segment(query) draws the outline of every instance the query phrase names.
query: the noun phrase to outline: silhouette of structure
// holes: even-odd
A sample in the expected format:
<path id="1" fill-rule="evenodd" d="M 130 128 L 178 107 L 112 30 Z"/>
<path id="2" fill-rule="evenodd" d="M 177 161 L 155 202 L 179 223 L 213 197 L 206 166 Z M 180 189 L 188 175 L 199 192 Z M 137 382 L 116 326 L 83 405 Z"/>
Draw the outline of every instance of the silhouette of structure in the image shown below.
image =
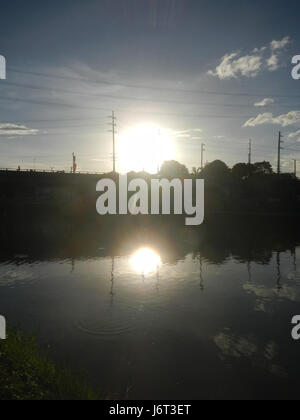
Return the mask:
<path id="1" fill-rule="evenodd" d="M 72 155 L 72 173 L 75 174 L 77 170 L 77 166 L 76 157 L 74 153 Z"/>
<path id="2" fill-rule="evenodd" d="M 282 136 L 281 132 L 279 132 L 278 145 L 278 163 L 277 170 L 278 176 L 281 172 L 281 152 L 282 148 L 281 145 L 283 142 L 282 138 L 284 137 Z"/>

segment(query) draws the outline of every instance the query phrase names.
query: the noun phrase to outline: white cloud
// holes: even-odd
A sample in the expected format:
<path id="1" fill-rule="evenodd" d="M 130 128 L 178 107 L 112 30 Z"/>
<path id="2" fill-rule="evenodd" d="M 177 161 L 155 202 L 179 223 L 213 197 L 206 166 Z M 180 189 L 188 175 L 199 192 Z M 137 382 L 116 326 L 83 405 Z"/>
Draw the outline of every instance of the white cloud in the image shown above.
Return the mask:
<path id="1" fill-rule="evenodd" d="M 289 113 L 280 115 L 276 117 L 274 117 L 272 113 L 264 113 L 250 119 L 244 124 L 244 127 L 254 127 L 266 124 L 277 124 L 282 126 L 283 127 L 298 124 L 300 123 L 300 111 L 290 111 Z"/>
<path id="2" fill-rule="evenodd" d="M 23 125 L 7 123 L 0 123 L 0 135 L 19 136 L 35 135 L 39 132 L 38 131 L 37 129 L 31 129 Z"/>
<path id="3" fill-rule="evenodd" d="M 255 107 L 264 107 L 272 104 L 276 101 L 272 98 L 266 98 L 254 104 Z"/>
<path id="4" fill-rule="evenodd" d="M 215 71 L 210 70 L 207 74 L 215 76 L 222 80 L 232 78 L 236 78 L 241 75 L 247 77 L 255 77 L 260 72 L 262 65 L 262 60 L 260 56 L 256 54 L 252 55 L 248 55 L 238 58 L 238 53 L 231 53 L 233 54 L 228 54 L 223 57 L 220 64 L 217 67 Z"/>
<path id="5" fill-rule="evenodd" d="M 281 40 L 278 41 L 274 40 L 271 43 L 271 50 L 274 51 L 284 49 L 291 41 L 290 37 L 288 35 Z"/>
<path id="6" fill-rule="evenodd" d="M 275 118 L 274 119 L 274 123 L 282 125 L 284 127 L 300 123 L 300 111 L 290 111 L 289 113 L 281 115 Z"/>
<path id="7" fill-rule="evenodd" d="M 271 113 L 263 113 L 265 114 L 260 114 L 256 117 L 250 118 L 244 125 L 244 127 L 254 127 L 265 124 L 270 123 L 272 123 L 273 118 L 273 114 Z"/>
<path id="8" fill-rule="evenodd" d="M 293 139 L 294 138 L 298 137 L 298 140 L 296 141 L 300 141 L 300 130 L 298 130 L 298 131 L 290 133 L 288 137 L 289 138 Z"/>
<path id="9" fill-rule="evenodd" d="M 198 134 L 203 132 L 204 131 L 200 128 L 195 128 L 193 129 L 184 130 L 180 131 L 176 131 L 170 130 L 170 134 L 176 138 L 187 138 L 196 139 L 192 136 L 195 134 Z M 197 139 L 200 139 L 200 137 L 197 137 Z"/>
<path id="10" fill-rule="evenodd" d="M 275 71 L 281 67 L 280 60 L 280 56 L 281 52 L 291 41 L 290 37 L 287 36 L 281 40 L 273 40 L 270 45 L 271 51 L 272 52 L 270 57 L 266 60 L 267 68 L 271 71 Z"/>
<path id="11" fill-rule="evenodd" d="M 290 37 L 286 37 L 281 40 L 273 40 L 268 47 L 256 48 L 254 49 L 248 54 L 241 56 L 239 52 L 233 52 L 223 56 L 220 63 L 215 70 L 210 70 L 207 74 L 217 77 L 222 80 L 226 79 L 235 78 L 242 76 L 250 78 L 251 77 L 256 77 L 262 70 L 275 71 L 281 67 L 280 55 L 283 49 L 291 42 Z M 270 54 L 269 58 L 266 54 Z"/>
<path id="12" fill-rule="evenodd" d="M 272 54 L 270 58 L 266 61 L 267 66 L 270 71 L 274 71 L 278 70 L 280 66 L 279 57 L 277 54 Z"/>

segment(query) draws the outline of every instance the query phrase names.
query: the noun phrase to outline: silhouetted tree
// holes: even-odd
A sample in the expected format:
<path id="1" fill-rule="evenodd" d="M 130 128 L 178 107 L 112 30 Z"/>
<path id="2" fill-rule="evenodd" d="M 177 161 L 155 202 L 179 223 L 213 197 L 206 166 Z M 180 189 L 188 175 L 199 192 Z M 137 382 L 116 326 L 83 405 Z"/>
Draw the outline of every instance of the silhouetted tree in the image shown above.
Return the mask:
<path id="1" fill-rule="evenodd" d="M 192 170 L 192 175 L 199 176 L 201 175 L 202 169 L 200 167 L 196 168 L 198 167 L 193 167 Z"/>
<path id="2" fill-rule="evenodd" d="M 251 164 L 239 163 L 232 168 L 232 175 L 236 178 L 241 179 L 245 179 L 252 175 L 255 171 L 255 166 Z"/>
<path id="3" fill-rule="evenodd" d="M 203 170 L 203 176 L 204 178 L 217 179 L 227 178 L 230 173 L 230 170 L 227 165 L 223 162 L 219 160 L 214 161 L 214 162 L 207 164 Z"/>
<path id="4" fill-rule="evenodd" d="M 162 177 L 171 178 L 184 178 L 189 177 L 189 172 L 186 166 L 176 161 L 172 160 L 173 161 L 166 161 L 162 164 L 160 172 L 160 176 Z"/>
<path id="5" fill-rule="evenodd" d="M 262 161 L 264 162 L 258 162 L 254 164 L 254 173 L 260 175 L 269 175 L 273 174 L 273 169 L 271 163 L 266 161 Z"/>

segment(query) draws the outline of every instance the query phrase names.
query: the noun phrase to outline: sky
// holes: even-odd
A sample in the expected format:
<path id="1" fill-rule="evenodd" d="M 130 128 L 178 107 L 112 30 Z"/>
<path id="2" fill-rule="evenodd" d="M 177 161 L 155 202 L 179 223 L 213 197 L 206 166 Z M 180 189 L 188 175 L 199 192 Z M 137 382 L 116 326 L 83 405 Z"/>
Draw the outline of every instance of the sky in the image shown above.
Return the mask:
<path id="1" fill-rule="evenodd" d="M 6 58 L 7 78 L 0 81 L 0 167 L 70 170 L 73 152 L 77 155 L 78 170 L 104 172 L 112 169 L 112 136 L 109 125 L 112 109 L 116 116 L 117 143 L 137 126 L 156 128 L 173 141 L 172 157 L 191 168 L 200 166 L 201 144 L 205 144 L 204 162 L 221 159 L 230 166 L 248 160 L 248 142 L 252 139 L 253 161 L 269 160 L 276 166 L 278 133 L 281 129 L 285 141 L 282 153 L 282 166 L 287 173 L 293 171 L 293 159 L 300 159 L 300 80 L 291 79 L 292 57 L 300 54 L 300 1 L 232 0 L 117 0 L 54 0 L 50 2 L 12 0 L 1 4 L 0 19 L 0 54 Z M 117 152 L 117 170 L 123 158 Z"/>

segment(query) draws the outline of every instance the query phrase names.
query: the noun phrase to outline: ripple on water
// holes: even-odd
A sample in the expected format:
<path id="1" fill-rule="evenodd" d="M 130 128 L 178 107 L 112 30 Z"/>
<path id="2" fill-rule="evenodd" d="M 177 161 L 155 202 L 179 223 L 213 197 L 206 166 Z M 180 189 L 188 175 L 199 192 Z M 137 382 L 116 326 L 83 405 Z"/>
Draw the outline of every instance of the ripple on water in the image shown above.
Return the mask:
<path id="1" fill-rule="evenodd" d="M 129 334 L 137 329 L 140 321 L 140 316 L 138 308 L 133 308 L 122 305 L 110 305 L 105 308 L 100 307 L 94 310 L 82 319 L 76 320 L 75 324 L 75 328 L 82 333 L 93 336 L 105 339 L 106 338 L 110 339 Z"/>

